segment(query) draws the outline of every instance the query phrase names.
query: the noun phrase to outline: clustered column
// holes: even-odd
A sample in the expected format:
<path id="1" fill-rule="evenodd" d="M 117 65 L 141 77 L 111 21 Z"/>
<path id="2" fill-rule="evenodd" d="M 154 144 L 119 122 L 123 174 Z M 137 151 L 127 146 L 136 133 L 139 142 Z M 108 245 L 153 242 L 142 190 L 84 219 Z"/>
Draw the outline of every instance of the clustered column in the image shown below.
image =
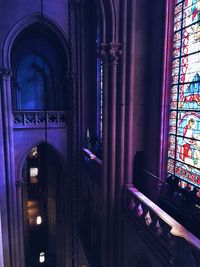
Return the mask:
<path id="1" fill-rule="evenodd" d="M 5 197 L 7 199 L 8 207 L 7 206 L 8 214 L 6 215 L 9 219 L 8 223 L 10 226 L 8 230 L 9 241 L 12 246 L 10 249 L 10 266 L 23 267 L 23 260 L 20 253 L 21 243 L 19 237 L 22 233 L 20 233 L 20 229 L 18 229 L 19 224 L 21 223 L 20 219 L 20 215 L 18 213 L 18 204 L 16 196 L 15 177 L 14 153 L 13 132 L 13 118 L 12 114 L 11 91 L 11 84 L 12 70 L 8 68 L 2 68 L 0 71 L 1 85 L 1 89 L 2 121 L 4 150 L 5 166 L 5 183 L 7 190 Z"/>
<path id="2" fill-rule="evenodd" d="M 115 237 L 115 216 L 116 212 L 115 208 L 116 192 L 115 184 L 116 186 L 116 145 L 117 147 L 116 138 L 116 134 L 117 130 L 116 127 L 117 123 L 116 119 L 117 105 L 117 65 L 119 57 L 122 52 L 120 43 L 114 43 L 106 44 L 102 43 L 100 47 L 100 53 L 102 57 L 103 63 L 103 75 L 104 79 L 103 104 L 104 107 L 103 114 L 103 179 L 102 198 L 104 202 L 102 207 L 104 207 L 102 212 L 103 220 L 102 230 L 104 234 L 102 242 L 102 252 L 104 256 L 102 258 L 105 262 L 102 263 L 103 266 L 114 266 L 114 261 L 115 247 L 114 243 Z"/>

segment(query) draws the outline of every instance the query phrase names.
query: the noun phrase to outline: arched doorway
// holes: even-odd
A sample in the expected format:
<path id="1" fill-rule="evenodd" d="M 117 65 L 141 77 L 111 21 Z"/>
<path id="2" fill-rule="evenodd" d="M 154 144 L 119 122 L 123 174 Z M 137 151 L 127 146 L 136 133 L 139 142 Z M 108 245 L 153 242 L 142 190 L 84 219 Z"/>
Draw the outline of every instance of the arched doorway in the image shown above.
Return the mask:
<path id="1" fill-rule="evenodd" d="M 37 267 L 41 266 L 50 267 L 56 266 L 60 260 L 57 252 L 59 251 L 59 243 L 62 242 L 60 232 L 60 227 L 59 223 L 63 214 L 62 189 L 61 191 L 62 186 L 63 168 L 60 156 L 52 147 L 45 143 L 41 143 L 40 145 L 32 148 L 24 163 L 22 174 L 25 186 L 23 194 L 24 196 L 24 238 L 26 261 L 26 267 Z"/>

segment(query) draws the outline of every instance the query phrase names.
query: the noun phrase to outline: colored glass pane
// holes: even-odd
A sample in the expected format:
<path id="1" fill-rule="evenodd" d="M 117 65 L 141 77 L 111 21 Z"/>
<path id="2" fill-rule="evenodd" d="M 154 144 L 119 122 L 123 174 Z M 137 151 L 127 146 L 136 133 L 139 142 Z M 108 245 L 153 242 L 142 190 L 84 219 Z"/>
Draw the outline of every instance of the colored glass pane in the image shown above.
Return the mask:
<path id="1" fill-rule="evenodd" d="M 175 3 L 176 4 L 182 2 L 182 0 L 176 0 Z"/>
<path id="2" fill-rule="evenodd" d="M 179 185 L 183 187 L 186 186 L 190 187 L 191 189 L 195 186 L 200 188 L 200 0 L 189 0 L 179 1 L 175 1 L 174 24 L 173 52 L 172 73 L 172 85 L 170 93 L 169 137 L 168 148 L 168 163 L 167 167 L 168 173 L 178 176 L 180 179 Z"/>

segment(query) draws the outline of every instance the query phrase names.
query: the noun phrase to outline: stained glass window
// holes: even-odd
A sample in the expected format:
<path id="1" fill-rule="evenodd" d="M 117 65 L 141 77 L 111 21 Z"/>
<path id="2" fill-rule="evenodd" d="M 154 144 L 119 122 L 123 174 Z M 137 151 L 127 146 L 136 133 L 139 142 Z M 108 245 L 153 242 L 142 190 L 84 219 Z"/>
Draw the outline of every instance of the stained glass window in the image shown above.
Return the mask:
<path id="1" fill-rule="evenodd" d="M 172 77 L 170 108 L 169 129 L 168 169 L 168 173 L 175 175 L 180 179 L 179 185 L 183 187 L 187 186 L 193 189 L 194 185 L 199 191 L 200 196 L 200 0 L 175 0 L 174 25 L 173 50 Z"/>

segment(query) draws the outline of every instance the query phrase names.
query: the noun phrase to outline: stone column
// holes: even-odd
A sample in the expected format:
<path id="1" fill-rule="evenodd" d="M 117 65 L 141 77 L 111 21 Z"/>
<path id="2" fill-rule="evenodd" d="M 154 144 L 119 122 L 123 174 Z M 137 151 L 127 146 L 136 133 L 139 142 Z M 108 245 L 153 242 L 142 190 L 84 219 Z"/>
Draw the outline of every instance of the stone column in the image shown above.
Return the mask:
<path id="1" fill-rule="evenodd" d="M 106 266 L 109 267 L 114 266 L 115 250 L 115 246 L 114 242 L 115 238 L 115 226 L 116 212 L 115 208 L 116 192 L 116 147 L 116 122 L 117 100 L 117 66 L 118 58 L 121 53 L 121 45 L 117 43 L 112 43 L 108 44 L 102 44 L 100 48 L 100 53 L 102 57 L 103 61 L 103 85 L 104 89 L 103 94 L 103 104 L 104 108 L 103 113 L 103 171 L 102 194 L 103 207 L 102 214 L 102 266 Z"/>
<path id="2" fill-rule="evenodd" d="M 128 23 L 129 25 L 129 30 L 127 33 L 127 40 L 128 42 L 126 54 L 127 54 L 127 60 L 126 65 L 127 63 L 126 76 L 126 101 L 125 122 L 126 120 L 125 131 L 125 158 L 124 160 L 126 164 L 125 174 L 124 178 L 126 184 L 132 184 L 133 176 L 133 160 L 135 148 L 137 142 L 134 129 L 136 126 L 136 118 L 138 114 L 134 114 L 135 88 L 135 83 L 134 79 L 136 66 L 135 65 L 135 21 L 136 5 L 136 1 L 131 1 L 127 7 L 127 11 L 130 15 Z M 138 113 L 141 111 L 138 109 Z M 134 116 L 135 115 L 135 119 Z"/>
<path id="3" fill-rule="evenodd" d="M 4 134 L 2 130 L 3 129 L 2 100 L 2 81 L 0 84 L 0 99 L 1 103 L 0 114 L 0 129 L 1 127 L 0 136 L 0 166 L 1 170 L 0 189 L 0 197 L 1 217 L 2 243 L 2 248 L 3 252 L 2 259 L 5 265 L 6 266 L 10 267 L 10 257 L 11 259 L 10 252 L 9 240 L 8 225 L 8 207 L 6 199 L 7 199 L 6 181 L 5 162 L 4 140 Z M 0 79 L 2 76 L 1 74 Z"/>
<path id="4" fill-rule="evenodd" d="M 16 205 L 17 203 L 17 209 L 18 227 L 18 236 L 19 244 L 18 242 L 19 252 L 19 264 L 23 267 L 25 266 L 25 260 L 24 241 L 26 237 L 25 235 L 24 226 L 24 219 L 23 221 L 24 216 L 24 212 L 26 212 L 26 210 L 24 210 L 24 199 L 23 197 L 24 183 L 23 179 L 21 179 L 15 181 L 16 191 L 17 200 Z"/>
<path id="5" fill-rule="evenodd" d="M 19 235 L 18 222 L 19 224 L 19 215 L 17 212 L 17 204 L 15 182 L 15 175 L 14 156 L 13 133 L 13 129 L 12 125 L 13 121 L 12 113 L 11 94 L 11 82 L 12 70 L 4 68 L 0 70 L 1 83 L 2 107 L 2 117 L 4 146 L 5 166 L 5 170 L 7 193 L 7 202 L 8 204 L 7 209 L 8 217 L 9 233 L 10 253 L 11 251 L 10 258 L 10 262 L 11 266 L 19 267 L 23 266 L 22 260 L 20 256 Z"/>
<path id="6" fill-rule="evenodd" d="M 115 225 L 116 229 L 115 240 L 116 249 L 115 256 L 115 266 L 119 267 L 123 266 L 123 255 L 124 245 L 123 238 L 124 240 L 123 233 L 123 208 L 124 198 L 123 191 L 124 187 L 125 169 L 125 147 L 124 145 L 126 137 L 125 132 L 125 115 L 126 93 L 126 88 L 127 78 L 126 80 L 127 72 L 127 57 L 126 53 L 127 39 L 127 1 L 121 1 L 120 10 L 120 16 L 119 20 L 121 25 L 119 29 L 120 36 L 119 37 L 123 45 L 123 51 L 119 66 L 119 79 L 118 77 L 119 82 L 117 88 L 117 95 L 118 93 L 117 102 L 117 145 L 116 158 L 117 162 L 116 171 L 116 199 L 115 203 L 116 207 L 116 221 Z"/>
<path id="7" fill-rule="evenodd" d="M 0 210 L 0 212 L 0 266 L 4 267 L 2 266 L 4 266 L 4 257 L 3 246 L 3 242 L 2 227 L 1 217 L 2 215 Z"/>

